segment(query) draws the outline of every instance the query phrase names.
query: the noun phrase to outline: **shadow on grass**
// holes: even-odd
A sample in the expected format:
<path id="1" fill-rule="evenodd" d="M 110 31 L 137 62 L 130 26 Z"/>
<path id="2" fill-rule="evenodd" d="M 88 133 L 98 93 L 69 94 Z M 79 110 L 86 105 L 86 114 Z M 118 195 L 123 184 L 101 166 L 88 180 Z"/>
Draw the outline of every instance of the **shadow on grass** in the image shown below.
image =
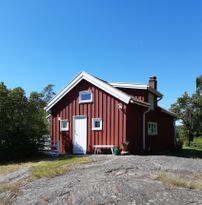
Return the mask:
<path id="1" fill-rule="evenodd" d="M 188 158 L 198 158 L 202 159 L 202 150 L 200 150 L 192 148 L 184 148 L 181 150 L 169 151 L 162 153 L 158 153 L 162 155 L 162 154 L 165 155 L 170 156 L 174 156 Z"/>

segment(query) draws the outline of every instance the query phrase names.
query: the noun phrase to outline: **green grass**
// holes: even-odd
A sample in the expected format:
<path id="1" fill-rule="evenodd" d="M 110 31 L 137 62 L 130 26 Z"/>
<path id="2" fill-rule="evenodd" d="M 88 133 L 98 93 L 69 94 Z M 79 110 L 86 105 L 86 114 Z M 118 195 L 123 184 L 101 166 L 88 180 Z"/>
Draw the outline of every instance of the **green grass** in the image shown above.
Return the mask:
<path id="1" fill-rule="evenodd" d="M 191 143 L 190 144 L 190 148 L 199 149 L 197 150 L 202 150 L 202 137 L 195 137 Z"/>
<path id="2" fill-rule="evenodd" d="M 90 161 L 92 160 L 88 157 L 80 156 L 71 156 L 73 157 L 60 158 L 62 159 L 51 161 L 42 161 L 38 163 L 31 168 L 31 177 L 36 178 L 49 177 L 53 177 L 55 176 L 64 174 L 65 172 L 69 170 L 72 165 L 73 165 L 92 162 Z"/>
<path id="3" fill-rule="evenodd" d="M 9 164 L 0 164 L 0 175 L 5 175 L 24 168 L 29 168 L 30 172 L 29 173 L 29 177 L 25 179 L 20 180 L 16 182 L 12 182 L 4 183 L 0 184 L 0 193 L 7 191 L 11 191 L 13 193 L 17 192 L 20 187 L 30 182 L 40 178 L 47 177 L 49 178 L 64 174 L 66 172 L 70 170 L 73 165 L 75 165 L 92 162 L 93 161 L 89 158 L 91 157 L 81 156 L 68 156 L 64 157 L 61 157 L 57 159 L 52 159 L 48 158 L 38 159 L 33 161 L 27 162 L 13 162 Z"/>
<path id="4" fill-rule="evenodd" d="M 183 147 L 181 150 L 176 150 L 161 152 L 157 154 L 161 155 L 174 156 L 178 157 L 191 158 L 197 158 L 202 159 L 202 149 L 190 147 L 184 146 Z"/>

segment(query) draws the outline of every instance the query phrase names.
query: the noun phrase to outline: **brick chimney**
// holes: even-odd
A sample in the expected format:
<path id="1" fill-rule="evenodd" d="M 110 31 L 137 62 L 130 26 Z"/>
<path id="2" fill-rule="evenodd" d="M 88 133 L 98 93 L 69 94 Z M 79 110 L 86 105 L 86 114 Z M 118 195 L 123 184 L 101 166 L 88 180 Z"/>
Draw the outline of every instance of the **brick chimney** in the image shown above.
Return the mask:
<path id="1" fill-rule="evenodd" d="M 155 89 L 156 91 L 157 89 L 157 77 L 155 76 L 151 76 L 149 79 L 149 86 Z"/>

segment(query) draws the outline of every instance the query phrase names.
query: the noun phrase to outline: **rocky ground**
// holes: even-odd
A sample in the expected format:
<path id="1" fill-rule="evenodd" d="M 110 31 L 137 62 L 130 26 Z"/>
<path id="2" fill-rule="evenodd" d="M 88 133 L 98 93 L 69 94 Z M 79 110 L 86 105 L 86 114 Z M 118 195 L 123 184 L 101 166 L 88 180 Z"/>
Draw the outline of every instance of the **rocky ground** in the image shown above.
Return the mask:
<path id="1" fill-rule="evenodd" d="M 187 187 L 186 181 L 192 181 L 193 184 L 202 181 L 202 159 L 193 159 L 165 156 L 122 156 L 100 155 L 93 155 L 91 157 L 94 162 L 89 164 L 85 164 L 73 167 L 66 174 L 49 179 L 45 178 L 28 183 L 13 191 L 9 192 L 4 192 L 0 194 L 0 204 L 8 204 L 25 205 L 38 204 L 42 205 L 50 204 L 61 205 L 59 204 L 89 205 L 120 204 L 127 205 L 184 205 L 193 204 L 202 205 L 202 191 L 195 186 Z M 180 184 L 174 185 L 173 182 L 166 182 L 157 177 L 163 173 L 171 173 L 181 178 Z M 22 170 L 0 178 L 0 184 L 6 180 L 17 180 L 15 174 L 19 176 L 22 181 L 23 176 L 26 179 L 29 170 Z"/>

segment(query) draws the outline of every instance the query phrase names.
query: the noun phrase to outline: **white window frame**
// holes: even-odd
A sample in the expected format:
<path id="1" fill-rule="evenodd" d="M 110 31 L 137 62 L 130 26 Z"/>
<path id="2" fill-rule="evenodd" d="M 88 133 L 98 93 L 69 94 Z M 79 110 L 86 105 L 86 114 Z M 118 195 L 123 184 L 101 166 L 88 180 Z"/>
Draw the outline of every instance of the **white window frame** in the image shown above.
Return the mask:
<path id="1" fill-rule="evenodd" d="M 154 110 L 154 94 L 153 96 L 150 92 L 148 95 L 148 101 L 150 104 L 150 110 Z"/>
<path id="2" fill-rule="evenodd" d="M 88 90 L 84 90 L 86 91 L 80 91 L 79 94 L 79 103 L 88 103 L 93 101 L 93 95 L 92 91 Z M 87 100 L 82 100 L 82 95 L 85 94 L 90 94 L 90 96 L 91 98 Z"/>
<path id="3" fill-rule="evenodd" d="M 69 121 L 66 119 L 62 119 L 64 120 L 60 120 L 60 131 L 69 131 Z M 63 123 L 63 122 L 67 122 L 67 127 L 62 127 Z"/>
<path id="4" fill-rule="evenodd" d="M 158 123 L 154 122 L 148 122 L 147 129 L 148 136 L 149 135 L 158 135 Z"/>
<path id="5" fill-rule="evenodd" d="M 102 118 L 92 118 L 92 130 L 102 130 Z M 95 127 L 95 122 L 98 121 L 100 122 L 100 127 Z"/>

